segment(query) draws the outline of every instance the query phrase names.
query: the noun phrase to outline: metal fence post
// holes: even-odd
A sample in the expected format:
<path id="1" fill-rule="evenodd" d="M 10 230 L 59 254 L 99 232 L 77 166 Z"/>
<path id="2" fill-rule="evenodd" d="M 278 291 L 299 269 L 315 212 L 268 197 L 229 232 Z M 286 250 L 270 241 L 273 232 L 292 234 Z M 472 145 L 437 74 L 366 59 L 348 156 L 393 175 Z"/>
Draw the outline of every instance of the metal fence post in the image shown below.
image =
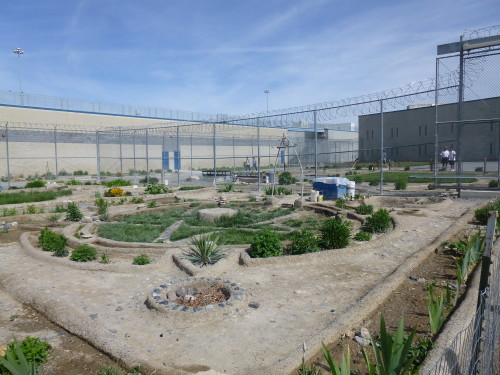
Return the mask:
<path id="1" fill-rule="evenodd" d="M 214 121 L 213 126 L 213 162 L 214 178 L 213 183 L 215 189 L 216 186 L 216 124 Z"/>
<path id="2" fill-rule="evenodd" d="M 54 129 L 54 148 L 55 166 L 55 170 L 56 180 L 57 180 L 59 175 L 58 162 L 58 158 L 57 139 L 57 124 Z"/>
<path id="3" fill-rule="evenodd" d="M 383 194 L 383 172 L 384 162 L 383 158 L 384 154 L 384 117 L 383 100 L 380 100 L 380 143 L 381 141 L 380 150 L 380 186 L 379 191 L 382 196 Z"/>
<path id="4" fill-rule="evenodd" d="M 119 145 L 120 163 L 120 175 L 123 176 L 123 165 L 122 148 L 122 130 L 120 126 L 119 131 Z"/>
<path id="5" fill-rule="evenodd" d="M 313 113 L 314 125 L 314 164 L 315 178 L 319 177 L 318 176 L 318 170 L 317 172 L 318 165 L 317 156 L 318 158 L 317 146 L 318 148 L 317 129 L 317 114 L 315 109 Z"/>
<path id="6" fill-rule="evenodd" d="M 178 158 L 177 175 L 177 179 L 178 187 L 180 187 L 180 178 L 181 160 L 181 156 L 179 138 L 179 125 L 177 125 L 176 128 L 176 137 L 177 137 L 176 141 L 177 145 L 176 144 Z"/>
<path id="7" fill-rule="evenodd" d="M 235 146 L 235 137 L 233 134 L 232 139 L 232 143 L 233 159 L 233 172 L 235 172 L 236 167 L 236 163 Z"/>
<path id="8" fill-rule="evenodd" d="M 9 123 L 6 123 L 5 128 L 6 148 L 6 153 L 7 173 L 7 181 L 8 185 L 7 186 L 9 190 L 11 186 L 11 182 L 10 163 L 9 144 L 8 124 Z"/>
<path id="9" fill-rule="evenodd" d="M 149 144 L 148 135 L 148 128 L 145 129 L 146 140 L 145 138 L 146 148 L 146 176 L 147 184 L 149 184 L 149 155 L 148 142 Z"/>
<path id="10" fill-rule="evenodd" d="M 436 63 L 435 92 L 435 131 L 434 154 L 434 166 L 433 170 L 434 178 L 434 185 L 437 186 L 437 175 L 438 155 L 439 151 L 438 134 L 439 136 L 438 127 L 438 120 L 439 122 L 438 113 L 438 105 L 439 97 L 438 93 L 439 93 L 438 89 L 439 81 L 439 59 L 436 59 Z"/>
<path id="11" fill-rule="evenodd" d="M 260 152 L 260 122 L 258 118 L 257 121 L 257 161 L 258 189 L 259 193 L 261 190 L 261 185 L 260 158 L 261 153 Z"/>
<path id="12" fill-rule="evenodd" d="M 97 178 L 99 183 L 101 183 L 101 179 L 100 162 L 100 140 L 99 136 L 100 132 L 98 131 L 96 131 L 96 154 L 97 172 Z"/>
<path id="13" fill-rule="evenodd" d="M 190 174 L 192 177 L 193 167 L 193 135 L 191 132 L 190 139 Z"/>
<path id="14" fill-rule="evenodd" d="M 134 181 L 136 181 L 137 170 L 136 167 L 136 132 L 134 129 L 134 136 L 132 137 L 133 143 L 133 166 L 134 172 L 133 170 L 134 176 Z"/>

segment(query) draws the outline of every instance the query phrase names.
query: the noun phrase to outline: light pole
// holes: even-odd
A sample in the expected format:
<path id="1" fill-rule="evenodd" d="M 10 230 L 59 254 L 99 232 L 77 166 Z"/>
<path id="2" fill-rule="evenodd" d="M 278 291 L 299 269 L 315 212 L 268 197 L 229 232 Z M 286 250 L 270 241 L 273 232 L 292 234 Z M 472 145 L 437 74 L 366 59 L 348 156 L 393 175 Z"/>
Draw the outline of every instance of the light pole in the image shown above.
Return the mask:
<path id="1" fill-rule="evenodd" d="M 266 114 L 268 114 L 269 110 L 269 93 L 272 92 L 268 89 L 266 89 L 267 90 L 264 90 L 265 95 L 266 93 L 266 100 L 267 104 L 266 109 Z"/>
<path id="2" fill-rule="evenodd" d="M 20 56 L 25 53 L 24 52 L 21 48 L 17 47 L 19 48 L 14 49 L 13 52 L 15 54 L 18 56 L 18 67 L 19 79 L 20 93 L 22 93 L 23 92 L 22 87 L 21 71 L 20 62 Z"/>

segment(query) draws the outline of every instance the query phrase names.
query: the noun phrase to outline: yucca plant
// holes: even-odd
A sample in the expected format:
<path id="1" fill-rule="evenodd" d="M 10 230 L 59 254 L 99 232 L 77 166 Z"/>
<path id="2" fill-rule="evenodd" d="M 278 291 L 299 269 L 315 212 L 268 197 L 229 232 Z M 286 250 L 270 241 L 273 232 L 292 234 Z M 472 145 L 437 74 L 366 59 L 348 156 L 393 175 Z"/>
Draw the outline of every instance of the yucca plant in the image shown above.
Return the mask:
<path id="1" fill-rule="evenodd" d="M 371 343 L 376 360 L 375 364 L 371 362 L 363 348 L 362 353 L 369 370 L 369 375 L 400 375 L 407 374 L 415 358 L 415 355 L 408 360 L 407 356 L 411 348 L 415 330 L 405 340 L 404 329 L 404 318 L 401 319 L 397 328 L 396 333 L 393 340 L 391 334 L 387 332 L 384 318 L 382 313 L 380 320 L 380 345 L 377 345 L 372 336 Z"/>
<path id="2" fill-rule="evenodd" d="M 345 358 L 343 353 L 342 355 L 341 366 L 340 368 L 337 363 L 333 361 L 329 352 L 323 342 L 322 346 L 324 357 L 328 364 L 330 371 L 332 375 L 350 375 L 350 350 L 348 346 L 347 350 L 347 355 Z"/>
<path id="3" fill-rule="evenodd" d="M 0 358 L 0 364 L 4 366 L 12 375 L 42 375 L 42 371 L 41 366 L 38 365 L 33 361 L 28 362 L 19 343 L 15 339 L 13 350 L 9 349 L 5 350 L 5 356 Z"/>
<path id="4" fill-rule="evenodd" d="M 192 239 L 188 250 L 184 251 L 184 257 L 193 263 L 193 264 L 203 266 L 207 265 L 214 264 L 218 261 L 226 256 L 220 244 L 219 236 L 215 235 L 202 235 Z"/>
<path id="5" fill-rule="evenodd" d="M 429 297 L 428 304 L 429 320 L 431 333 L 434 334 L 438 333 L 444 321 L 444 297 L 442 293 L 434 299 L 434 286 L 429 284 L 428 291 L 428 295 Z"/>

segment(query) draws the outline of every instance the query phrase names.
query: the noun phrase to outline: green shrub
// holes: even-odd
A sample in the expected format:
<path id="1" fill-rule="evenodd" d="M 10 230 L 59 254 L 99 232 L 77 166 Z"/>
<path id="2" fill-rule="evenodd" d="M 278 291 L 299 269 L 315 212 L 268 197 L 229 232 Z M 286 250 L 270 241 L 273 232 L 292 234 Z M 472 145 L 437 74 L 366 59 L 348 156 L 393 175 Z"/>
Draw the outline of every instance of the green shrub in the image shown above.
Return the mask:
<path id="1" fill-rule="evenodd" d="M 395 182 L 395 190 L 406 190 L 407 188 L 407 181 L 405 180 L 400 180 Z"/>
<path id="2" fill-rule="evenodd" d="M 286 249 L 286 254 L 295 255 L 316 252 L 320 250 L 318 240 L 310 230 L 304 229 L 305 230 L 294 232 L 292 235 L 292 242 Z"/>
<path id="3" fill-rule="evenodd" d="M 476 167 L 475 170 L 475 172 L 483 172 L 483 167 Z"/>
<path id="4" fill-rule="evenodd" d="M 250 248 L 250 256 L 254 258 L 262 258 L 279 256 L 283 255 L 283 249 L 281 241 L 278 234 L 268 229 L 264 229 L 256 233 L 253 241 Z"/>
<path id="5" fill-rule="evenodd" d="M 257 200 L 257 198 L 255 197 L 250 197 L 249 200 L 249 202 L 256 202 Z"/>
<path id="6" fill-rule="evenodd" d="M 110 188 L 114 187 L 127 186 L 131 186 L 132 184 L 131 182 L 120 178 L 111 181 L 105 182 L 102 184 Z"/>
<path id="7" fill-rule="evenodd" d="M 83 215 L 80 210 L 77 204 L 73 202 L 69 202 L 67 206 L 67 214 L 65 220 L 68 221 L 78 221 L 82 219 Z"/>
<path id="8" fill-rule="evenodd" d="M 65 248 L 61 249 L 59 249 L 54 251 L 53 254 L 53 256 L 58 257 L 66 257 L 69 253 L 69 251 Z"/>
<path id="9" fill-rule="evenodd" d="M 404 169 L 404 171 L 410 171 L 410 166 L 405 166 Z"/>
<path id="10" fill-rule="evenodd" d="M 36 214 L 37 212 L 36 206 L 34 205 L 28 205 L 26 211 L 27 214 Z"/>
<path id="11" fill-rule="evenodd" d="M 46 182 L 42 180 L 36 180 L 34 181 L 28 182 L 25 187 L 26 188 L 39 188 L 44 187 L 46 186 Z"/>
<path id="12" fill-rule="evenodd" d="M 72 251 L 72 253 L 70 259 L 77 262 L 86 262 L 97 259 L 96 249 L 91 246 L 87 244 L 84 244 Z"/>
<path id="13" fill-rule="evenodd" d="M 490 180 L 488 184 L 489 187 L 492 188 L 497 188 L 499 186 L 498 181 L 499 180 Z"/>
<path id="14" fill-rule="evenodd" d="M 96 375 L 124 375 L 124 373 L 120 368 L 111 366 L 103 366 L 97 371 Z"/>
<path id="15" fill-rule="evenodd" d="M 355 169 L 357 170 L 361 170 L 362 168 L 362 166 L 360 165 L 356 165 Z"/>
<path id="16" fill-rule="evenodd" d="M 292 191 L 284 187 L 280 186 L 275 186 L 274 189 L 274 195 L 291 195 L 292 193 Z M 271 187 L 267 187 L 264 191 L 266 195 L 272 195 L 273 191 L 273 187 L 272 186 Z"/>
<path id="17" fill-rule="evenodd" d="M 132 198 L 131 198 L 130 202 L 136 204 L 144 203 L 144 199 L 141 197 L 134 197 Z"/>
<path id="18" fill-rule="evenodd" d="M 380 185 L 380 181 L 378 180 L 373 180 L 369 182 L 369 185 L 372 186 L 376 186 Z"/>
<path id="19" fill-rule="evenodd" d="M 14 373 L 16 374 L 41 374 L 41 371 L 36 371 L 42 364 L 47 362 L 48 358 L 52 351 L 52 348 L 50 344 L 37 338 L 27 336 L 20 344 L 15 340 L 7 344 L 7 348 L 5 350 L 5 357 L 0 357 L 0 374 L 11 374 L 11 373 L 4 364 L 6 363 L 20 370 Z"/>
<path id="20" fill-rule="evenodd" d="M 214 264 L 225 256 L 222 248 L 219 243 L 220 243 L 220 238 L 216 235 L 202 235 L 192 239 L 188 250 L 184 251 L 184 257 L 196 265 L 203 266 L 207 265 Z"/>
<path id="21" fill-rule="evenodd" d="M 335 205 L 340 208 L 345 209 L 349 208 L 348 207 L 345 199 L 341 198 L 340 198 L 336 200 Z"/>
<path id="22" fill-rule="evenodd" d="M 158 207 L 158 202 L 157 204 L 156 200 L 152 200 L 148 202 L 147 205 L 148 208 L 154 208 Z"/>
<path id="23" fill-rule="evenodd" d="M 108 210 L 110 203 L 106 200 L 104 198 L 100 197 L 95 200 L 95 205 L 97 206 L 98 210 L 98 214 L 100 218 L 100 220 L 106 221 L 108 218 Z"/>
<path id="24" fill-rule="evenodd" d="M 364 203 L 362 203 L 362 204 L 356 207 L 355 208 L 355 212 L 361 215 L 369 215 L 373 213 L 373 207 L 372 205 L 368 205 Z"/>
<path id="25" fill-rule="evenodd" d="M 330 218 L 324 221 L 320 229 L 321 234 L 320 237 L 320 246 L 326 249 L 337 249 L 347 247 L 349 243 L 351 236 L 351 223 L 340 216 L 336 218 Z"/>
<path id="26" fill-rule="evenodd" d="M 436 185 L 432 184 L 429 184 L 427 187 L 428 190 L 434 190 L 436 189 Z"/>
<path id="27" fill-rule="evenodd" d="M 279 175 L 278 180 L 279 185 L 287 185 L 294 184 L 299 180 L 293 176 L 290 172 L 286 171 L 284 172 L 283 172 Z"/>
<path id="28" fill-rule="evenodd" d="M 136 265 L 146 265 L 151 263 L 151 261 L 148 255 L 144 253 L 141 254 L 133 259 L 133 264 Z"/>
<path id="29" fill-rule="evenodd" d="M 185 191 L 196 190 L 202 189 L 205 187 L 203 186 L 184 186 L 178 189 L 181 191 Z"/>
<path id="30" fill-rule="evenodd" d="M 230 192 L 234 191 L 234 184 L 230 183 L 228 184 L 224 184 L 224 188 L 223 188 L 219 191 L 224 192 Z"/>
<path id="31" fill-rule="evenodd" d="M 45 251 L 59 251 L 63 250 L 67 246 L 68 240 L 64 235 L 56 233 L 51 230 L 47 227 L 41 230 L 38 239 L 38 245 Z"/>
<path id="32" fill-rule="evenodd" d="M 65 189 L 67 190 L 53 191 L 28 191 L 30 192 L 23 191 L 12 193 L 4 193 L 0 194 L 0 205 L 10 204 L 27 203 L 43 201 L 52 200 L 58 197 L 70 195 L 73 194 L 71 190 Z"/>
<path id="33" fill-rule="evenodd" d="M 158 178 L 154 177 L 149 177 L 149 183 L 147 177 L 145 178 L 141 179 L 140 178 L 139 183 L 145 184 L 149 184 L 153 185 L 158 184 L 159 180 Z"/>
<path id="34" fill-rule="evenodd" d="M 384 209 L 379 209 L 365 220 L 363 227 L 364 230 L 371 233 L 382 233 L 387 231 L 392 228 L 392 220 L 390 216 L 388 211 Z"/>
<path id="35" fill-rule="evenodd" d="M 73 179 L 69 180 L 64 183 L 67 185 L 84 185 L 84 183 L 80 181 Z"/>
<path id="36" fill-rule="evenodd" d="M 73 174 L 75 176 L 79 176 L 88 175 L 88 171 L 76 170 L 78 171 L 74 171 Z"/>
<path id="37" fill-rule="evenodd" d="M 359 231 L 353 238 L 354 240 L 359 241 L 367 241 L 371 240 L 372 236 L 372 233 L 367 232 L 363 231 Z"/>
<path id="38" fill-rule="evenodd" d="M 146 186 L 145 191 L 146 194 L 153 194 L 151 195 L 159 194 L 163 194 L 172 193 L 172 190 L 167 187 L 166 185 L 160 184 L 150 184 Z"/>

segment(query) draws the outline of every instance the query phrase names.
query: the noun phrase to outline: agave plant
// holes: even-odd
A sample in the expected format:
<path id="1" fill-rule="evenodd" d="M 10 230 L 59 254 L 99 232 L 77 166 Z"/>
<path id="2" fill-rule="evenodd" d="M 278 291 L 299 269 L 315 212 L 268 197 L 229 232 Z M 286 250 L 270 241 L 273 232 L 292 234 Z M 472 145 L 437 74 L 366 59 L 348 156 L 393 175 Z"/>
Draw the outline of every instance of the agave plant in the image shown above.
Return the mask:
<path id="1" fill-rule="evenodd" d="M 428 301 L 428 307 L 430 327 L 431 333 L 436 334 L 440 329 L 444 321 L 445 316 L 444 315 L 444 297 L 443 293 L 442 293 L 434 299 L 434 287 L 430 285 L 428 291 L 429 300 Z"/>
<path id="2" fill-rule="evenodd" d="M 192 262 L 193 264 L 203 266 L 211 264 L 214 264 L 225 256 L 225 254 L 220 244 L 219 236 L 209 235 L 202 235 L 192 239 L 188 250 L 184 251 L 184 257 Z"/>
<path id="3" fill-rule="evenodd" d="M 347 350 L 347 354 L 346 358 L 342 353 L 341 367 L 332 359 L 330 354 L 323 342 L 322 346 L 324 357 L 328 364 L 330 371 L 332 375 L 351 375 L 350 366 L 350 350 L 348 346 Z"/>
<path id="4" fill-rule="evenodd" d="M 42 368 L 34 362 L 29 362 L 26 358 L 23 352 L 19 343 L 15 340 L 14 346 L 14 350 L 5 350 L 5 356 L 0 358 L 0 363 L 13 375 L 42 375 Z"/>

